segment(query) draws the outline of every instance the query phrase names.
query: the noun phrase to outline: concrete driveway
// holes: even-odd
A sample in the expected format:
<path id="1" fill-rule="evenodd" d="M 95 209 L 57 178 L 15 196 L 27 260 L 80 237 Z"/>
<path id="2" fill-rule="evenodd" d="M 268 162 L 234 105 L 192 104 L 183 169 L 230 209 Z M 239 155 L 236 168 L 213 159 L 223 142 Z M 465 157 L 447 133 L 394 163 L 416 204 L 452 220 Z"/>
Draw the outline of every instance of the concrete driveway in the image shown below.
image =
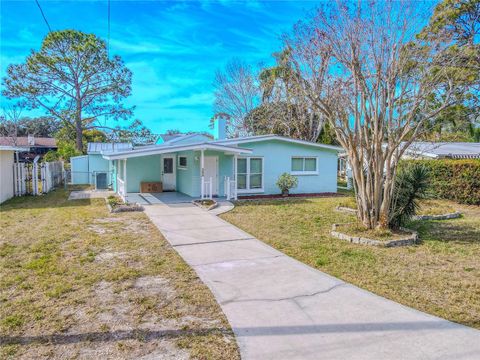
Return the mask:
<path id="1" fill-rule="evenodd" d="M 245 232 L 215 216 L 191 204 L 180 204 L 175 206 L 158 205 L 145 207 L 145 212 L 170 243 L 208 286 L 221 306 L 236 335 L 241 354 L 243 359 L 458 359 L 480 359 L 480 331 L 453 323 L 415 310 L 378 296 L 309 267 L 268 246 Z"/>

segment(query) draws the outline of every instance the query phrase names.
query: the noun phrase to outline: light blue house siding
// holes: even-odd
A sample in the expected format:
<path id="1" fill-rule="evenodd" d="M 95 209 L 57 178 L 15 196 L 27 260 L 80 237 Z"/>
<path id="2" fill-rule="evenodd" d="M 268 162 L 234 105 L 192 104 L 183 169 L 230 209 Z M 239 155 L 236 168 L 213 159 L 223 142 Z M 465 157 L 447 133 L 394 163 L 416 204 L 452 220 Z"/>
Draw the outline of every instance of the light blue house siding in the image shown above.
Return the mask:
<path id="1" fill-rule="evenodd" d="M 107 160 L 103 158 L 101 154 L 89 154 L 84 156 L 72 157 L 71 162 L 72 184 L 86 184 L 95 185 L 95 177 L 97 173 L 107 173 L 107 180 L 108 184 L 112 184 L 114 178 L 112 172 L 113 168 L 112 161 Z"/>
<path id="2" fill-rule="evenodd" d="M 190 196 L 198 196 L 200 193 L 200 165 L 199 156 L 196 152 L 192 151 L 185 151 L 183 152 L 178 152 L 176 159 L 177 162 L 176 167 L 176 187 L 177 191 L 181 192 Z M 183 156 L 187 158 L 187 168 L 179 168 L 178 163 L 178 157 Z"/>
<path id="3" fill-rule="evenodd" d="M 290 191 L 293 194 L 310 193 L 333 192 L 337 192 L 337 152 L 333 150 L 283 141 L 275 140 L 247 143 L 243 143 L 238 146 L 245 148 L 252 149 L 253 153 L 248 157 L 263 157 L 264 192 L 261 194 L 279 194 L 280 190 L 276 185 L 277 178 L 284 172 L 291 173 L 292 167 L 292 157 L 317 157 L 317 174 L 313 175 L 294 175 L 298 177 L 298 186 Z M 242 194 L 238 195 L 248 195 L 248 193 Z"/>
<path id="4" fill-rule="evenodd" d="M 127 161 L 127 192 L 137 193 L 140 192 L 140 182 L 154 182 L 161 181 L 161 155 L 151 155 L 149 156 L 130 158 Z M 120 163 L 120 166 L 123 166 L 123 163 Z"/>

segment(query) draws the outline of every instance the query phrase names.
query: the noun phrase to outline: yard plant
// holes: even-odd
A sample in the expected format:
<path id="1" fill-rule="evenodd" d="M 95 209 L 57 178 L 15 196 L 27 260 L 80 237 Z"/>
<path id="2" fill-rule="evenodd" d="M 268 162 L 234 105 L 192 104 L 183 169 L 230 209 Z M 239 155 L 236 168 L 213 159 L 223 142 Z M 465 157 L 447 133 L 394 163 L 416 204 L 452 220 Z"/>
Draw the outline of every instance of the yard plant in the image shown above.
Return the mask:
<path id="1" fill-rule="evenodd" d="M 298 184 L 298 178 L 288 173 L 284 173 L 279 176 L 279 177 L 276 183 L 276 184 L 280 189 L 282 193 L 282 195 L 286 195 L 285 196 L 289 194 L 290 189 L 295 188 Z"/>
<path id="2" fill-rule="evenodd" d="M 401 167 L 411 165 L 412 163 L 419 164 L 426 168 L 429 174 L 429 180 L 427 194 L 431 198 L 452 200 L 461 203 L 475 205 L 480 205 L 480 160 L 476 159 L 441 159 L 437 160 L 420 160 L 402 161 Z"/>

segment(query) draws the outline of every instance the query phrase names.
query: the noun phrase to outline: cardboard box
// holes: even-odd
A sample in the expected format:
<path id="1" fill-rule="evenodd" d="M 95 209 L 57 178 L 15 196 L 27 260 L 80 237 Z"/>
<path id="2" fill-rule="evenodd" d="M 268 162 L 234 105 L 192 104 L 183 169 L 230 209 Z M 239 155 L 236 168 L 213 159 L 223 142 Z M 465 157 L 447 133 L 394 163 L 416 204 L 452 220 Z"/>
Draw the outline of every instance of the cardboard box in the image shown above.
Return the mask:
<path id="1" fill-rule="evenodd" d="M 163 192 L 163 189 L 162 182 L 141 182 L 141 193 L 158 193 Z"/>

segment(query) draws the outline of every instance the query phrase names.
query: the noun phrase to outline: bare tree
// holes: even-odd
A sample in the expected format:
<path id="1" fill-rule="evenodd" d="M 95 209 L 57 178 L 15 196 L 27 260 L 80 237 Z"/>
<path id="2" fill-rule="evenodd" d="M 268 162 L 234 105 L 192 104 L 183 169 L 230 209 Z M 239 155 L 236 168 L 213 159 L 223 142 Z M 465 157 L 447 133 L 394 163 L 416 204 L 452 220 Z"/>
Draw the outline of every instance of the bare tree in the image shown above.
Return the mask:
<path id="1" fill-rule="evenodd" d="M 261 87 L 262 91 L 262 110 L 256 112 L 257 118 L 251 119 L 254 127 L 263 126 L 268 133 L 275 133 L 299 139 L 315 142 L 317 141 L 323 129 L 325 122 L 325 117 L 312 105 L 310 97 L 306 97 L 300 83 L 297 81 L 302 75 L 297 73 L 291 62 L 291 55 L 288 48 L 280 52 L 272 54 L 276 59 L 276 65 L 272 67 L 264 69 L 260 74 Z M 261 120 L 257 117 L 261 114 L 265 114 Z"/>
<path id="2" fill-rule="evenodd" d="M 248 128 L 245 123 L 245 117 L 258 105 L 260 98 L 260 92 L 256 75 L 252 67 L 237 59 L 232 59 L 226 66 L 224 70 L 216 72 L 214 83 L 215 95 L 213 120 L 217 117 L 225 117 L 228 121 L 228 134 L 232 136 L 244 135 L 248 133 Z"/>
<path id="3" fill-rule="evenodd" d="M 436 66 L 434 47 L 427 43 L 411 44 L 419 27 L 417 21 L 422 18 L 416 4 L 397 1 L 371 1 L 367 2 L 334 2 L 323 4 L 308 21 L 297 24 L 291 34 L 284 37 L 285 45 L 291 52 L 291 58 L 298 87 L 311 102 L 314 109 L 322 114 L 334 130 L 338 140 L 347 153 L 353 172 L 359 220 L 368 228 L 387 227 L 389 222 L 397 165 L 406 147 L 418 137 L 427 122 L 452 103 L 453 83 L 448 81 L 438 82 L 437 77 L 448 80 L 448 71 L 443 67 Z M 428 104 L 433 95 L 441 100 L 434 109 Z"/>
<path id="4" fill-rule="evenodd" d="M 17 105 L 13 105 L 3 108 L 3 113 L 0 117 L 0 136 L 6 137 L 10 139 L 12 145 L 17 145 L 17 139 L 19 132 L 21 124 L 21 116 L 22 110 L 21 106 Z"/>

